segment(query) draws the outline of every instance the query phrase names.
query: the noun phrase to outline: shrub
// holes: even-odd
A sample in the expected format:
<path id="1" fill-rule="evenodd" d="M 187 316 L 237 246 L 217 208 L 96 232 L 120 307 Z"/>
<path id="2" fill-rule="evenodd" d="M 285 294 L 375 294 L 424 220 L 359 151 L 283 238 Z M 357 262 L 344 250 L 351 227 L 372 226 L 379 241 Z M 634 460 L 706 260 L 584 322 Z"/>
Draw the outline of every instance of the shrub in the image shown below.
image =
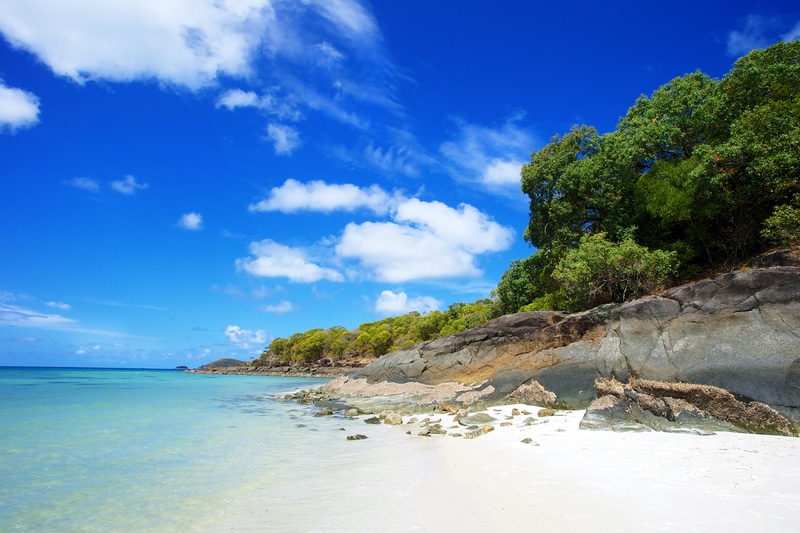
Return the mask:
<path id="1" fill-rule="evenodd" d="M 553 277 L 561 286 L 567 299 L 570 310 L 587 309 L 601 304 L 613 302 L 618 303 L 660 290 L 676 271 L 678 264 L 676 253 L 659 250 L 651 251 L 629 239 L 617 243 L 607 240 L 605 232 L 582 237 L 577 247 L 566 253 L 554 270 Z"/>

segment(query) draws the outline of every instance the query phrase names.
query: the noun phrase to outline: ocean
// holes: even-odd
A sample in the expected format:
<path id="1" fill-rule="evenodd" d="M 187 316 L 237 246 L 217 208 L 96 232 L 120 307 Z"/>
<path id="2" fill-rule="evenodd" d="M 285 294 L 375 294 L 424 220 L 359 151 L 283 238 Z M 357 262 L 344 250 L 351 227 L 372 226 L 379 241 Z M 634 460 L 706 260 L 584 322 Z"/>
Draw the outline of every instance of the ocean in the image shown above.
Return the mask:
<path id="1" fill-rule="evenodd" d="M 0 531 L 116 532 L 301 531 L 346 530 L 353 526 L 365 531 L 375 528 L 374 516 L 351 500 L 368 497 L 378 505 L 375 517 L 405 503 L 407 494 L 417 481 L 404 470 L 400 456 L 374 473 L 363 470 L 383 461 L 381 449 L 406 435 L 387 426 L 367 426 L 362 419 L 314 416 L 316 406 L 276 401 L 271 396 L 323 384 L 324 379 L 190 374 L 172 370 L 85 369 L 4 367 L 0 369 Z M 399 532 L 416 529 L 413 516 L 394 524 Z M 370 440 L 348 441 L 346 435 L 368 432 Z M 396 487 L 390 478 L 402 476 Z"/>

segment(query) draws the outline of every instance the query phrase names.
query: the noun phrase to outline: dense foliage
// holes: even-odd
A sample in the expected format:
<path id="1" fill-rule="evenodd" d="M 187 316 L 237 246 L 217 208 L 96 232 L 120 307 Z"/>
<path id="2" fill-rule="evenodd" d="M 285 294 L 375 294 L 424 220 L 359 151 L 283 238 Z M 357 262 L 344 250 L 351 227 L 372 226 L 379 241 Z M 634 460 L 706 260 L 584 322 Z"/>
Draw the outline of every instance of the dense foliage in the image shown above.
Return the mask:
<path id="1" fill-rule="evenodd" d="M 523 236 L 537 251 L 530 257 L 513 261 L 500 280 L 491 300 L 454 304 L 445 312 L 414 313 L 364 324 L 351 332 L 343 328 L 317 329 L 274 340 L 254 364 L 282 364 L 367 355 L 377 356 L 424 341 L 472 328 L 494 317 L 523 310 L 578 310 L 609 302 L 620 302 L 661 289 L 671 281 L 696 277 L 699 273 L 736 266 L 739 262 L 772 246 L 792 244 L 800 241 L 800 40 L 752 52 L 738 60 L 731 71 L 718 81 L 698 71 L 675 79 L 655 91 L 651 97 L 640 96 L 612 132 L 601 134 L 591 126 L 577 126 L 534 153 L 521 170 L 521 188 L 530 198 L 530 219 Z"/>
<path id="2" fill-rule="evenodd" d="M 285 338 L 275 338 L 253 364 L 257 366 L 266 365 L 270 366 L 316 362 L 322 359 L 329 359 L 333 361 L 355 357 L 372 356 L 376 357 L 395 350 L 410 347 L 419 342 L 454 334 L 477 326 L 487 321 L 493 308 L 492 300 L 485 299 L 470 303 L 455 303 L 444 312 L 436 310 L 424 315 L 416 312 L 363 324 L 351 331 L 339 326 L 326 329 L 314 329 Z"/>
<path id="3" fill-rule="evenodd" d="M 530 198 L 530 219 L 524 238 L 538 249 L 530 258 L 514 262 L 502 278 L 495 294 L 498 308 L 504 313 L 543 308 L 582 309 L 606 301 L 620 301 L 660 287 L 672 279 L 691 278 L 702 272 L 731 267 L 771 246 L 795 243 L 800 236 L 800 40 L 752 52 L 738 60 L 731 71 L 719 81 L 697 71 L 675 79 L 655 91 L 651 97 L 641 96 L 612 132 L 600 135 L 592 126 L 576 127 L 535 153 L 521 171 L 523 190 Z M 642 267 L 614 255 L 623 252 L 639 256 Z"/>

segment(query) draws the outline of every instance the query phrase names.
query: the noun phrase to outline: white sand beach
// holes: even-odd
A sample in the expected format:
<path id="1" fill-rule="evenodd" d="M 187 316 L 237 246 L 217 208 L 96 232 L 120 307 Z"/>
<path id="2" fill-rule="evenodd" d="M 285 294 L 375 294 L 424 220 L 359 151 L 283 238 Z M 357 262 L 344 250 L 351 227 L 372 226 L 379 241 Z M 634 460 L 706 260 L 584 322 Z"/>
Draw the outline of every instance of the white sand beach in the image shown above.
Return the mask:
<path id="1" fill-rule="evenodd" d="M 369 435 L 369 439 L 334 446 L 315 459 L 314 473 L 278 480 L 286 488 L 279 499 L 253 501 L 221 531 L 572 531 L 796 531 L 800 524 L 800 438 L 718 432 L 712 435 L 657 433 L 622 433 L 578 430 L 583 411 L 557 411 L 554 416 L 538 418 L 538 407 L 511 405 L 485 410 L 496 419 L 495 430 L 471 440 L 449 435 L 463 430 L 450 415 L 432 414 L 450 434 L 421 437 L 419 424 L 369 426 L 357 419 L 347 428 Z M 531 414 L 511 415 L 514 408 Z M 538 423 L 524 425 L 530 417 Z"/>

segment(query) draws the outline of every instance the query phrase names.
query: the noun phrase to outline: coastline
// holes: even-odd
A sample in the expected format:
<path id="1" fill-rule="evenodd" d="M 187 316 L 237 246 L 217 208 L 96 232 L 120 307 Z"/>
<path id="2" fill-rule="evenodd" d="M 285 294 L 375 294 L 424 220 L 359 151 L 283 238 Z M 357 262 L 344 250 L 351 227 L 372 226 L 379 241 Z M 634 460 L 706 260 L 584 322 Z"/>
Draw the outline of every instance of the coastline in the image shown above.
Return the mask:
<path id="1" fill-rule="evenodd" d="M 368 438 L 346 444 L 347 453 L 319 455 L 320 476 L 335 475 L 342 481 L 335 492 L 321 491 L 318 478 L 283 480 L 284 492 L 268 501 L 256 498 L 241 509 L 221 531 L 258 531 L 286 527 L 293 530 L 320 531 L 484 531 L 488 528 L 505 531 L 666 531 L 680 528 L 695 531 L 790 531 L 800 519 L 800 438 L 737 433 L 685 433 L 588 431 L 577 429 L 584 411 L 560 411 L 540 417 L 535 406 L 518 404 L 490 407 L 482 411 L 496 419 L 487 424 L 495 428 L 473 439 L 451 436 L 465 431 L 452 414 L 439 412 L 402 417 L 402 425 L 366 425 L 367 415 L 341 420 L 349 435 L 356 430 Z M 448 434 L 421 436 L 424 417 L 441 425 Z M 309 499 L 302 517 L 281 512 Z"/>

